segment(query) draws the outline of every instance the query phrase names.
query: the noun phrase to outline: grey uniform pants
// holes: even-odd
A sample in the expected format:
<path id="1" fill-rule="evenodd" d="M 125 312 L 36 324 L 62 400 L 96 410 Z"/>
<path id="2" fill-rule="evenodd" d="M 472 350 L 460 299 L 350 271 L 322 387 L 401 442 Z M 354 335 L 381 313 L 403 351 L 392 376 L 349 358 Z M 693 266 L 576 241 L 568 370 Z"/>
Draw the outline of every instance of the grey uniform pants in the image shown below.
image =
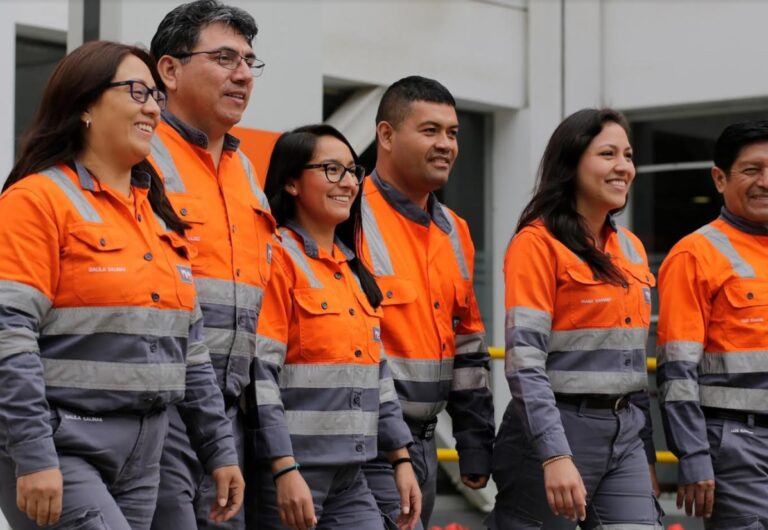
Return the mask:
<path id="1" fill-rule="evenodd" d="M 768 530 L 768 428 L 755 426 L 731 420 L 715 419 L 707 419 L 707 429 L 711 454 L 715 475 L 715 501 L 712 518 L 705 520 L 705 527 L 709 530 Z"/>
<path id="2" fill-rule="evenodd" d="M 170 407 L 168 411 L 169 415 L 169 432 L 163 448 L 161 467 L 160 486 L 155 514 L 152 524 L 152 530 L 187 529 L 213 529 L 244 530 L 245 526 L 244 517 L 242 508 L 231 520 L 224 523 L 215 523 L 209 519 L 208 515 L 216 499 L 216 488 L 213 479 L 206 473 L 191 446 L 184 424 L 175 407 Z M 239 408 L 236 404 L 227 408 L 226 413 L 232 424 L 234 438 L 241 467 L 243 462 L 243 427 Z"/>
<path id="3" fill-rule="evenodd" d="M 63 512 L 58 523 L 49 528 L 53 530 L 148 530 L 155 507 L 160 470 L 159 462 L 167 427 L 167 417 L 164 411 L 143 415 L 128 414 L 101 416 L 92 416 L 79 412 L 52 407 L 51 422 L 63 480 Z M 6 518 L 14 530 L 35 530 L 40 528 L 16 507 L 16 485 L 14 463 L 4 452 L 0 457 L 0 505 Z"/>
<path id="4" fill-rule="evenodd" d="M 634 406 L 615 412 L 609 409 L 591 409 L 559 404 L 561 419 L 574 459 L 587 491 L 587 519 L 579 525 L 584 530 L 616 530 L 632 528 L 661 529 L 661 510 L 653 494 L 647 460 L 639 433 L 645 421 L 642 412 Z M 493 477 L 498 487 L 495 507 L 485 522 L 491 530 L 573 530 L 577 524 L 563 517 L 554 515 L 547 504 L 541 463 L 525 434 L 517 413 L 510 406 L 507 410 L 494 448 L 493 465 Z"/>

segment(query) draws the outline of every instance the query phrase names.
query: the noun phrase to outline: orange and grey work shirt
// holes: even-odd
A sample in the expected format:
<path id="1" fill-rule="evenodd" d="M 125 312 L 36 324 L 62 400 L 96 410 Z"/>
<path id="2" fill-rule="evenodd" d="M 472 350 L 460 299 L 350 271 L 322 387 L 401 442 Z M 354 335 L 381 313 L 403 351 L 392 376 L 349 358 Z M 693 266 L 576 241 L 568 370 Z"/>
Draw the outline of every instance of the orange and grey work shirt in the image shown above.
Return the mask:
<path id="1" fill-rule="evenodd" d="M 191 225 L 186 234 L 198 251 L 192 266 L 195 284 L 204 318 L 204 341 L 209 348 L 214 368 L 226 402 L 232 404 L 250 381 L 249 371 L 255 348 L 255 331 L 265 286 L 269 278 L 273 240 L 276 227 L 250 161 L 238 147 L 239 141 L 231 135 L 226 135 L 218 170 L 207 150 L 208 140 L 204 133 L 180 121 L 165 111 L 152 143 L 152 162 L 164 178 L 167 194 L 180 218 Z"/>
<path id="2" fill-rule="evenodd" d="M 11 186 L 0 198 L 0 310 L 0 446 L 14 461 L 19 475 L 59 466 L 49 421 L 49 406 L 62 408 L 93 422 L 105 413 L 148 413 L 176 403 L 184 418 L 193 418 L 196 428 L 189 432 L 207 470 L 237 462 L 231 431 L 206 348 L 201 339 L 202 321 L 190 272 L 190 248 L 184 238 L 166 228 L 148 201 L 149 174 L 134 171 L 129 199 L 99 183 L 84 167 L 60 165 L 27 177 Z"/>
<path id="3" fill-rule="evenodd" d="M 446 407 L 452 418 L 462 474 L 488 474 L 494 433 L 493 403 L 489 385 L 489 356 L 485 340 L 485 332 L 473 289 L 474 249 L 466 222 L 438 201 L 433 194 L 429 195 L 427 209 L 422 209 L 385 181 L 375 172 L 364 181 L 362 202 L 364 234 L 363 254 L 383 293 L 382 337 L 405 418 L 414 428 L 420 423 L 434 421 L 437 414 Z"/>
<path id="4" fill-rule="evenodd" d="M 507 250 L 504 263 L 506 322 L 506 374 L 513 398 L 512 403 L 539 458 L 543 461 L 554 456 L 572 454 L 556 405 L 556 394 L 610 397 L 630 395 L 630 399 L 646 413 L 646 425 L 641 433 L 649 463 L 655 459 L 650 420 L 647 389 L 646 346 L 651 314 L 651 292 L 654 282 L 642 243 L 627 229 L 617 225 L 609 218 L 610 229 L 603 249 L 625 278 L 625 285 L 609 284 L 595 277 L 588 264 L 559 241 L 538 221 L 520 230 L 513 238 Z"/>
<path id="5" fill-rule="evenodd" d="M 381 311 L 372 309 L 347 261 L 355 256 L 340 241 L 336 241 L 331 254 L 319 247 L 300 226 L 290 222 L 282 231 L 283 251 L 275 253 L 272 277 L 267 289 L 259 324 L 256 369 L 256 386 L 259 422 L 259 443 L 264 457 L 270 459 L 291 454 L 303 465 L 343 465 L 366 462 L 375 458 L 378 449 L 389 451 L 404 447 L 412 442 L 410 431 L 404 421 L 383 350 L 380 329 Z"/>
<path id="6" fill-rule="evenodd" d="M 674 246 L 662 265 L 659 276 L 660 309 L 658 327 L 658 383 L 668 445 L 679 458 L 679 484 L 686 484 L 714 478 L 706 427 L 701 407 L 707 407 L 763 414 L 768 413 L 768 274 L 768 228 L 737 217 L 724 208 L 719 218 L 684 238 Z"/>

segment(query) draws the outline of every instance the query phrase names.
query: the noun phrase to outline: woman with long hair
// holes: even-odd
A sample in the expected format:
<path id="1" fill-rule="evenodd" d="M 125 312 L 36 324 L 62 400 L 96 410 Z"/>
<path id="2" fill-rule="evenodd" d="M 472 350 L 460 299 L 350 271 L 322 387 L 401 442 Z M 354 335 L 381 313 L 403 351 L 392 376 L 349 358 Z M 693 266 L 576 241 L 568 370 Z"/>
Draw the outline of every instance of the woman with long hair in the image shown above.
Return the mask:
<path id="1" fill-rule="evenodd" d="M 660 528 L 660 509 L 655 499 L 655 453 L 651 437 L 645 351 L 651 312 L 651 289 L 654 284 L 642 243 L 627 229 L 617 224 L 613 216 L 624 208 L 635 173 L 626 119 L 611 109 L 584 109 L 566 118 L 555 130 L 543 155 L 536 191 L 522 214 L 504 260 L 506 300 L 506 373 L 513 398 L 505 414 L 494 449 L 493 476 L 499 488 L 495 509 L 486 521 L 491 529 L 573 529 L 579 520 L 582 528 Z"/>
<path id="2" fill-rule="evenodd" d="M 243 485 L 231 432 L 207 351 L 200 338 L 202 324 L 190 268 L 192 249 L 184 238 L 185 224 L 176 216 L 164 194 L 163 183 L 146 159 L 165 99 L 149 55 L 139 48 L 103 41 L 85 43 L 62 60 L 48 82 L 39 109 L 0 197 L 0 382 L 0 507 L 15 530 L 53 525 L 62 529 L 145 530 L 150 526 L 157 495 L 160 455 L 167 428 L 166 405 L 176 403 L 186 421 L 200 457 L 217 480 L 219 498 L 210 515 L 220 522 L 233 516 L 242 502 Z"/>
<path id="3" fill-rule="evenodd" d="M 275 144 L 266 178 L 265 191 L 282 236 L 282 250 L 274 254 L 271 275 L 257 329 L 256 383 L 259 426 L 258 444 L 269 471 L 264 473 L 257 487 L 259 529 L 278 529 L 285 525 L 294 529 L 382 529 L 382 519 L 360 466 L 375 457 L 379 448 L 389 453 L 403 504 L 399 527 L 413 529 L 419 520 L 421 496 L 406 447 L 413 441 L 402 415 L 380 337 L 381 291 L 357 254 L 362 229 L 360 184 L 366 174 L 348 140 L 329 125 L 311 125 L 283 134 Z"/>

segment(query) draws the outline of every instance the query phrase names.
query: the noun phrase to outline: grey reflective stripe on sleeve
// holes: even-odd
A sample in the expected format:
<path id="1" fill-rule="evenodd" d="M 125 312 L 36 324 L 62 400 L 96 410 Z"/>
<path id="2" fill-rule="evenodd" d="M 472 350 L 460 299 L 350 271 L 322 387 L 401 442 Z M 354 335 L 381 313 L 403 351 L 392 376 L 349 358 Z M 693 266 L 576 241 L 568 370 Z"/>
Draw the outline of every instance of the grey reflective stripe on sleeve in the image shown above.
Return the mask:
<path id="1" fill-rule="evenodd" d="M 449 237 L 460 272 L 464 280 L 470 280 L 469 268 L 468 268 L 465 256 L 462 249 L 455 219 L 446 206 L 440 204 L 444 214 L 448 220 L 451 226 L 451 230 L 449 234 Z"/>
<path id="2" fill-rule="evenodd" d="M 750 264 L 741 257 L 731 243 L 726 234 L 713 226 L 708 224 L 694 232 L 702 235 L 721 253 L 729 260 L 734 271 L 738 276 L 746 278 L 752 278 L 756 277 L 754 270 Z"/>
<path id="3" fill-rule="evenodd" d="M 703 350 L 703 344 L 698 342 L 690 341 L 670 341 L 656 349 L 658 363 L 662 364 L 666 362 L 671 362 L 680 361 L 698 363 L 701 358 Z"/>
<path id="4" fill-rule="evenodd" d="M 618 524 L 601 524 L 593 528 L 593 530 L 663 530 L 664 527 L 656 524 L 633 524 L 622 523 Z"/>
<path id="5" fill-rule="evenodd" d="M 255 172 L 251 163 L 247 156 L 239 148 L 237 152 L 247 175 L 250 187 L 253 194 L 257 199 L 262 209 L 269 211 L 270 209 L 269 202 L 262 189 L 261 189 L 256 181 Z"/>
<path id="6" fill-rule="evenodd" d="M 260 309 L 263 298 L 263 288 L 227 280 L 195 277 L 195 285 L 199 303 L 204 304 L 216 304 L 230 306 L 235 306 L 247 309 Z"/>
<path id="7" fill-rule="evenodd" d="M 384 402 L 393 401 L 397 400 L 398 398 L 394 384 L 394 380 L 390 377 L 386 377 L 379 380 L 380 398 L 380 402 Z"/>
<path id="8" fill-rule="evenodd" d="M 40 172 L 40 173 L 46 176 L 60 188 L 67 196 L 82 218 L 86 221 L 101 223 L 103 221 L 96 210 L 87 199 L 77 185 L 73 183 L 63 171 L 56 167 L 52 167 Z"/>
<path id="9" fill-rule="evenodd" d="M 537 348 L 529 346 L 515 346 L 506 350 L 505 359 L 505 372 L 509 374 L 525 368 L 545 368 L 548 354 Z"/>
<path id="10" fill-rule="evenodd" d="M 208 348 L 202 343 L 195 342 L 189 344 L 186 359 L 186 365 L 191 366 L 201 364 L 210 363 L 211 361 Z"/>
<path id="11" fill-rule="evenodd" d="M 186 365 L 179 363 L 129 363 L 52 359 L 43 358 L 44 375 L 46 386 L 82 389 L 147 392 L 160 391 L 183 391 L 185 387 Z"/>
<path id="12" fill-rule="evenodd" d="M 768 372 L 768 351 L 751 351 L 747 352 L 710 353 L 706 352 L 701 359 L 699 369 L 699 374 L 730 374 L 760 372 Z M 768 402 L 766 402 L 766 410 L 768 410 Z"/>
<path id="13" fill-rule="evenodd" d="M 662 403 L 677 401 L 699 401 L 699 386 L 696 381 L 689 379 L 673 379 L 664 382 L 659 388 L 659 401 Z"/>
<path id="14" fill-rule="evenodd" d="M 699 388 L 700 392 L 700 396 L 701 406 L 732 409 L 735 410 L 764 412 L 768 410 L 768 390 L 764 389 L 757 389 L 737 388 L 717 386 L 711 386 L 702 384 Z"/>
<path id="15" fill-rule="evenodd" d="M 626 259 L 627 259 L 632 263 L 639 264 L 643 264 L 643 258 L 638 252 L 633 243 L 622 227 L 617 227 L 617 234 L 620 248 Z"/>
<path id="16" fill-rule="evenodd" d="M 282 243 L 284 248 L 290 255 L 296 265 L 300 268 L 307 278 L 312 288 L 322 287 L 322 284 L 317 280 L 308 263 L 304 251 L 300 248 L 299 243 L 290 236 L 284 228 L 280 231 L 283 235 Z"/>
<path id="17" fill-rule="evenodd" d="M 51 300 L 40 291 L 32 286 L 18 282 L 7 280 L 0 280 L 0 306 L 4 306 L 19 310 L 40 321 L 50 309 L 52 305 Z"/>
<path id="18" fill-rule="evenodd" d="M 389 276 L 394 275 L 394 271 L 387 247 L 378 225 L 376 218 L 368 202 L 366 195 L 362 196 L 362 213 L 363 231 L 365 235 L 365 242 L 368 247 L 372 261 L 373 271 L 375 276 Z"/>
<path id="19" fill-rule="evenodd" d="M 84 335 L 95 333 L 119 333 L 137 335 L 188 337 L 189 332 L 190 316 L 189 312 L 181 310 L 169 310 L 141 307 L 121 306 L 95 306 L 93 307 L 57 308 L 50 310 L 41 324 L 40 334 L 45 335 L 78 334 Z"/>
<path id="20" fill-rule="evenodd" d="M 401 380 L 419 382 L 451 381 L 453 378 L 453 359 L 449 358 L 438 360 L 421 360 L 397 358 L 389 356 L 387 359 L 389 367 L 395 380 Z"/>
<path id="21" fill-rule="evenodd" d="M 280 375 L 279 384 L 281 388 L 347 388 L 351 386 L 364 389 L 375 389 L 379 387 L 379 365 L 333 364 L 289 364 L 284 366 Z"/>
<path id="22" fill-rule="evenodd" d="M 630 372 L 582 371 L 548 370 L 547 375 L 554 393 L 585 394 L 600 394 L 619 395 L 647 389 L 648 385 L 647 372 Z"/>
<path id="23" fill-rule="evenodd" d="M 258 406 L 273 405 L 282 405 L 282 403 L 280 391 L 273 381 L 259 379 L 254 382 L 256 390 L 256 402 Z"/>
<path id="24" fill-rule="evenodd" d="M 551 332 L 548 346 L 549 352 L 558 351 L 588 350 L 609 349 L 618 350 L 645 349 L 648 332 L 648 328 L 594 328 L 590 329 L 583 329 Z"/>
<path id="25" fill-rule="evenodd" d="M 194 306 L 191 317 L 191 321 L 192 323 L 196 323 L 203 318 L 203 314 L 198 300 L 196 297 L 195 301 Z"/>
<path id="26" fill-rule="evenodd" d="M 153 159 L 156 163 L 162 174 L 165 188 L 167 192 L 187 192 L 182 180 L 180 174 L 170 153 L 163 143 L 159 136 L 155 134 L 152 138 L 151 143 L 151 154 Z"/>
<path id="27" fill-rule="evenodd" d="M 543 334 L 549 336 L 551 329 L 552 318 L 548 312 L 542 311 L 527 307 L 521 306 L 516 306 L 509 309 L 506 314 L 505 325 L 506 328 L 517 327 L 521 327 L 534 330 Z"/>
<path id="28" fill-rule="evenodd" d="M 0 359 L 19 353 L 31 352 L 35 353 L 39 352 L 39 346 L 36 334 L 30 329 L 23 327 L 0 330 Z"/>
<path id="29" fill-rule="evenodd" d="M 286 344 L 266 336 L 257 334 L 256 337 L 256 356 L 262 361 L 276 365 L 283 366 L 287 350 Z"/>
<path id="30" fill-rule="evenodd" d="M 293 435 L 312 435 L 316 436 L 325 435 L 357 435 L 376 436 L 378 429 L 378 412 L 348 411 L 309 411 L 289 410 L 285 412 L 286 421 L 289 431 Z"/>
<path id="31" fill-rule="evenodd" d="M 455 355 L 460 355 L 469 353 L 486 352 L 487 348 L 485 340 L 485 333 L 479 332 L 480 333 L 466 334 L 457 334 L 455 337 Z"/>
<path id="32" fill-rule="evenodd" d="M 252 357 L 256 347 L 256 335 L 242 331 L 231 330 L 227 329 L 203 327 L 203 340 L 210 350 L 211 354 L 219 355 L 228 354 L 244 357 Z"/>
<path id="33" fill-rule="evenodd" d="M 464 368 L 455 369 L 451 389 L 453 391 L 473 390 L 483 388 L 489 388 L 489 371 L 482 367 L 468 367 Z"/>
<path id="34" fill-rule="evenodd" d="M 432 402 L 415 402 L 403 400 L 401 399 L 400 403 L 404 417 L 412 420 L 421 421 L 433 420 L 446 406 L 446 401 Z"/>

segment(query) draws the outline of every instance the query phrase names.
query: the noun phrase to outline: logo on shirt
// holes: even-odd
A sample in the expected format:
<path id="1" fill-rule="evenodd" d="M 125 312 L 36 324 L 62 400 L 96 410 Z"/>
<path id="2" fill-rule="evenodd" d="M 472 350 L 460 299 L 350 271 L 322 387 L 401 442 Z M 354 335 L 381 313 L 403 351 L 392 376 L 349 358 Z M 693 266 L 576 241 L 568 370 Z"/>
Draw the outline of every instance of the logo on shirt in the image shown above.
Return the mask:
<path id="1" fill-rule="evenodd" d="M 193 278 L 191 268 L 183 265 L 179 264 L 176 266 L 178 271 L 182 282 L 184 283 L 193 284 Z"/>
<path id="2" fill-rule="evenodd" d="M 266 243 L 266 258 L 267 264 L 271 265 L 272 261 L 272 247 L 270 243 Z"/>
<path id="3" fill-rule="evenodd" d="M 379 327 L 373 327 L 373 338 L 374 342 L 381 342 L 381 332 Z"/>
<path id="4" fill-rule="evenodd" d="M 651 292 L 650 288 L 646 287 L 643 287 L 643 292 L 645 303 L 650 304 L 651 304 Z"/>

